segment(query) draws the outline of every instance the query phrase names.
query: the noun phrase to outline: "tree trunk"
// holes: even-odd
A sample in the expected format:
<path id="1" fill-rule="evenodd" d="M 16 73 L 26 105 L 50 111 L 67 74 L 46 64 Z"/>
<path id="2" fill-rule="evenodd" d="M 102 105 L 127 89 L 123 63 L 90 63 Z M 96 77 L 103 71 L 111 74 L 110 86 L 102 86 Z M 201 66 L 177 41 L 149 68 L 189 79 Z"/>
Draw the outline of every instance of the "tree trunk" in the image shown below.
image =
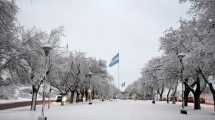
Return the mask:
<path id="1" fill-rule="evenodd" d="M 189 87 L 185 85 L 184 96 L 184 106 L 188 106 L 188 96 L 189 98 L 190 89 L 188 88 Z M 185 82 L 188 82 L 188 79 L 185 79 Z"/>
<path id="2" fill-rule="evenodd" d="M 34 102 L 33 104 L 34 101 L 35 93 L 33 85 L 32 86 L 32 97 L 30 110 L 33 110 L 33 108 Z"/>
<path id="3" fill-rule="evenodd" d="M 172 104 L 176 104 L 176 96 L 177 88 L 177 84 L 174 89 L 174 91 L 172 95 Z"/>
<path id="4" fill-rule="evenodd" d="M 70 103 L 73 103 L 74 91 L 70 91 Z"/>
<path id="5" fill-rule="evenodd" d="M 86 101 L 88 101 L 88 93 L 87 89 L 85 89 L 85 93 Z"/>
<path id="6" fill-rule="evenodd" d="M 200 102 L 200 94 L 195 94 L 194 97 L 194 109 L 197 110 L 201 109 Z"/>
<path id="7" fill-rule="evenodd" d="M 200 81 L 199 80 L 195 81 L 197 82 L 197 86 L 195 92 L 186 82 L 185 84 L 188 88 L 189 86 L 190 91 L 193 93 L 194 97 L 194 109 L 196 110 L 201 109 L 200 104 L 200 96 L 202 92 L 200 89 Z M 197 79 L 199 79 L 198 77 Z"/>
<path id="8" fill-rule="evenodd" d="M 163 86 L 161 90 L 159 93 L 159 98 L 160 96 L 159 100 L 162 101 L 163 100 L 163 96 L 164 88 Z"/>
<path id="9" fill-rule="evenodd" d="M 200 83 L 200 79 L 198 75 L 196 81 L 197 84 L 196 89 L 194 93 L 194 109 L 196 110 L 201 109 L 200 102 L 201 89 L 200 91 L 201 88 Z"/>
<path id="10" fill-rule="evenodd" d="M 184 106 L 188 106 L 188 99 L 190 91 L 189 90 L 185 90 L 184 93 Z"/>
<path id="11" fill-rule="evenodd" d="M 199 74 L 201 74 L 201 70 L 199 69 L 196 70 L 197 75 L 195 83 L 192 84 L 195 85 L 196 83 L 196 89 L 195 90 L 191 87 L 193 87 L 191 84 L 191 86 L 186 82 L 184 82 L 184 85 L 193 93 L 194 97 L 194 109 L 196 110 L 201 109 L 200 102 L 200 96 L 204 89 L 205 89 L 206 85 L 205 83 L 203 90 L 202 88 L 201 90 L 201 86 Z"/>
<path id="12" fill-rule="evenodd" d="M 168 104 L 169 102 L 169 95 L 171 91 L 171 88 L 169 88 L 167 95 L 167 100 L 166 98 L 167 102 Z"/>
<path id="13" fill-rule="evenodd" d="M 188 86 L 185 85 L 184 98 L 184 106 L 188 106 L 188 100 L 189 94 L 191 91 Z M 190 86 L 193 90 L 193 88 L 196 84 L 196 82 L 192 83 Z M 188 78 L 186 78 L 185 81 L 186 82 L 188 83 Z"/>
<path id="14" fill-rule="evenodd" d="M 183 85 L 185 86 L 184 95 L 184 106 L 188 106 L 188 99 L 190 91 L 191 90 L 187 87 L 189 86 Z M 185 82 L 189 83 L 188 82 L 188 79 L 186 77 Z"/>
<path id="15" fill-rule="evenodd" d="M 31 107 L 30 111 L 31 110 L 35 111 L 36 110 L 37 98 L 38 93 L 39 89 L 40 88 L 36 87 L 36 85 L 32 85 L 32 96 Z"/>

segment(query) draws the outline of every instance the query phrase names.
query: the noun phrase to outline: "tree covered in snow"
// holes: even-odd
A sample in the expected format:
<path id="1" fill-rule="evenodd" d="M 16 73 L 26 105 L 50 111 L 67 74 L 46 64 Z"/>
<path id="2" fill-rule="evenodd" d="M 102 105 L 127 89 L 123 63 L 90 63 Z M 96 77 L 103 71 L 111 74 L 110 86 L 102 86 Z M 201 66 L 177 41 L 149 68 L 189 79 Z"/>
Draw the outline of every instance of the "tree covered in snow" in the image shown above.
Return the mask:
<path id="1" fill-rule="evenodd" d="M 178 28 L 170 28 L 165 31 L 163 36 L 160 37 L 160 49 L 163 53 L 162 57 L 158 58 L 153 58 L 146 64 L 141 73 L 141 80 L 145 81 L 144 88 L 152 88 L 148 91 L 155 91 L 154 89 L 160 90 L 164 84 L 164 88 L 168 90 L 167 99 L 172 90 L 172 95 L 176 94 L 178 84 L 179 82 L 185 85 L 184 98 L 186 104 L 189 94 L 192 93 L 194 97 L 194 109 L 200 109 L 200 95 L 205 89 L 207 85 L 210 89 L 215 101 L 215 90 L 212 81 L 208 80 L 209 76 L 214 76 L 214 66 L 215 40 L 214 42 L 215 34 L 215 0 L 178 0 L 182 3 L 189 2 L 191 6 L 189 12 L 189 14 L 194 17 L 189 20 L 180 19 L 179 22 L 180 24 Z M 183 61 L 183 67 L 178 57 L 181 53 L 185 54 Z M 183 69 L 183 74 L 184 78 L 181 82 L 180 77 L 181 73 L 181 69 Z M 158 69 L 155 66 L 160 65 Z M 153 94 L 156 92 L 152 92 Z"/>
<path id="2" fill-rule="evenodd" d="M 23 26 L 19 25 L 16 19 L 17 7 L 14 1 L 0 0 L 0 74 L 0 87 L 9 85 L 13 84 L 17 84 L 32 85 L 32 99 L 31 110 L 36 110 L 36 106 L 37 96 L 42 84 L 50 84 L 54 88 L 58 90 L 62 95 L 70 94 L 71 98 L 71 102 L 79 100 L 79 98 L 87 97 L 89 86 L 89 80 L 92 87 L 93 98 L 102 96 L 107 98 L 111 97 L 114 92 L 110 90 L 114 88 L 111 83 L 112 77 L 107 73 L 106 62 L 103 60 L 99 60 L 90 57 L 86 57 L 85 53 L 81 52 L 70 52 L 69 55 L 67 50 L 61 45 L 64 34 L 63 27 L 60 27 L 53 29 L 49 32 L 44 31 L 40 30 L 35 27 L 27 29 Z M 43 48 L 46 43 L 52 48 L 48 58 L 46 56 Z M 87 74 L 92 71 L 92 78 L 87 78 Z M 7 73 L 7 78 L 2 77 Z"/>
<path id="3" fill-rule="evenodd" d="M 54 87 L 58 89 L 59 91 L 65 95 L 70 93 L 70 100 L 71 102 L 75 102 L 84 98 L 84 97 L 87 98 L 88 94 L 88 90 L 90 86 L 92 89 L 92 97 L 95 98 L 96 96 L 103 97 L 101 96 L 107 97 L 111 97 L 111 80 L 112 80 L 106 69 L 106 62 L 102 60 L 97 60 L 93 58 L 87 58 L 84 53 L 80 52 L 72 52 L 67 56 L 60 56 L 56 57 L 55 61 L 53 61 L 52 69 L 50 75 L 50 84 Z M 92 74 L 90 78 L 88 77 L 89 71 Z"/>

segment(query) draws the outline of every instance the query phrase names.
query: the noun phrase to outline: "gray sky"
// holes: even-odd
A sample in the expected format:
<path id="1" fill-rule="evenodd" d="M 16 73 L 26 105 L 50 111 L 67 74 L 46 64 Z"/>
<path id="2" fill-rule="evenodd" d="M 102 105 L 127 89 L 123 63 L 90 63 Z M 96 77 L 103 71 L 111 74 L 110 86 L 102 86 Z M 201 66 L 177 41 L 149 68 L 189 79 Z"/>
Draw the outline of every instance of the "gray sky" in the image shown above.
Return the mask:
<path id="1" fill-rule="evenodd" d="M 17 0 L 19 9 L 18 18 L 19 22 L 27 27 L 31 27 L 35 26 L 43 30 L 48 31 L 59 26 L 65 26 L 65 41 L 69 41 L 69 50 L 78 50 L 87 53 L 87 56 L 91 56 L 105 60 L 109 63 L 112 57 L 116 54 L 119 49 L 120 52 L 120 82 L 124 81 L 128 84 L 139 78 L 141 69 L 147 61 L 153 57 L 160 55 L 159 48 L 159 37 L 162 36 L 163 31 L 171 26 L 177 26 L 180 17 L 187 18 L 186 13 L 188 9 L 188 5 L 178 3 L 179 0 Z M 116 79 L 116 66 L 108 69 L 109 71 Z M 61 43 L 66 44 L 67 42 Z"/>

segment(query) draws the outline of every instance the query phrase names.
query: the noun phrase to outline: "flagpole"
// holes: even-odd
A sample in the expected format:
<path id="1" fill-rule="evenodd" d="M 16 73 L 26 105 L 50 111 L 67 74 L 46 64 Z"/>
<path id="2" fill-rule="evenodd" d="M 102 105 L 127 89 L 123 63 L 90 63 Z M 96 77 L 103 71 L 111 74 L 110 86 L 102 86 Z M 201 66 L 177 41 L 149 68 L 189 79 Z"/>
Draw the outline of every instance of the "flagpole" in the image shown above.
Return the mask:
<path id="1" fill-rule="evenodd" d="M 120 87 L 119 76 L 119 64 L 118 62 L 117 69 L 117 77 L 118 81 L 117 79 L 118 83 L 118 87 L 120 91 Z"/>
<path id="2" fill-rule="evenodd" d="M 114 80 L 113 79 L 113 83 L 117 86 L 115 87 L 118 87 L 119 90 L 121 90 L 120 87 L 120 82 L 119 77 L 120 79 L 119 70 L 119 51 L 112 59 L 109 65 L 109 67 L 111 67 L 117 64 L 118 64 L 117 67 L 116 71 L 115 69 L 114 72 L 116 76 L 117 77 L 115 77 L 117 81 L 116 80 L 116 84 Z M 118 86 L 117 84 L 118 81 Z"/>
<path id="3" fill-rule="evenodd" d="M 119 90 L 121 90 L 120 87 L 120 73 L 119 75 L 120 71 L 119 73 L 120 68 L 119 70 L 120 66 L 120 62 L 118 62 L 118 69 L 117 67 L 118 71 L 117 69 L 118 73 L 118 86 Z M 118 49 L 118 53 L 119 55 L 119 51 Z"/>

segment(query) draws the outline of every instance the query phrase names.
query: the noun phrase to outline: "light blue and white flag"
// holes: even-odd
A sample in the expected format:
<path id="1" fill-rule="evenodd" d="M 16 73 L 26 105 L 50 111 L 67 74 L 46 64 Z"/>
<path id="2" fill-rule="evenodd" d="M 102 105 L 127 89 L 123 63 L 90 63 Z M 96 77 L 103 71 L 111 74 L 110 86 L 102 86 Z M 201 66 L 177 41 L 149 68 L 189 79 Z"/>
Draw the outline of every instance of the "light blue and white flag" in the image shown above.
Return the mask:
<path id="1" fill-rule="evenodd" d="M 119 63 L 119 53 L 117 53 L 112 59 L 110 65 L 109 63 L 109 67 L 111 67 L 118 63 Z"/>

